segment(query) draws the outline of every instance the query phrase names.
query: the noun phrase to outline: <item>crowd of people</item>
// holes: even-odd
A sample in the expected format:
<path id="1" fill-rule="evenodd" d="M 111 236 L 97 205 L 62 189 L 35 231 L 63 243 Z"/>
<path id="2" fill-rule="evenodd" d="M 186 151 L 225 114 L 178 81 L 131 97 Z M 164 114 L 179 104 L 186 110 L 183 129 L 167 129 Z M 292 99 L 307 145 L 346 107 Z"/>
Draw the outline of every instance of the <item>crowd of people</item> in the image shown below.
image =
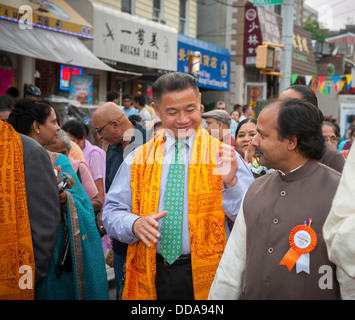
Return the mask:
<path id="1" fill-rule="evenodd" d="M 115 278 L 116 299 L 130 300 L 285 299 L 354 299 L 353 235 L 355 151 L 351 148 L 355 135 L 355 130 L 351 124 L 343 143 L 339 138 L 339 129 L 334 121 L 325 121 L 313 91 L 307 86 L 295 85 L 285 90 L 277 98 L 267 100 L 256 120 L 251 106 L 235 105 L 229 114 L 226 102 L 218 101 L 213 110 L 205 112 L 201 100 L 201 94 L 194 78 L 188 74 L 173 72 L 162 76 L 152 85 L 152 102 L 150 106 L 143 95 L 132 96 L 123 94 L 121 107 L 117 91 L 108 92 L 106 101 L 95 110 L 90 121 L 100 145 L 88 139 L 88 127 L 81 120 L 71 120 L 61 123 L 55 109 L 48 100 L 42 99 L 36 87 L 30 85 L 23 100 L 12 88 L 2 101 L 9 102 L 0 122 L 1 154 L 0 160 L 1 194 L 0 198 L 2 239 L 0 246 L 0 299 L 73 300 L 109 300 L 109 293 L 106 266 L 108 256 L 112 253 Z M 26 274 L 19 272 L 24 265 L 28 267 Z"/>

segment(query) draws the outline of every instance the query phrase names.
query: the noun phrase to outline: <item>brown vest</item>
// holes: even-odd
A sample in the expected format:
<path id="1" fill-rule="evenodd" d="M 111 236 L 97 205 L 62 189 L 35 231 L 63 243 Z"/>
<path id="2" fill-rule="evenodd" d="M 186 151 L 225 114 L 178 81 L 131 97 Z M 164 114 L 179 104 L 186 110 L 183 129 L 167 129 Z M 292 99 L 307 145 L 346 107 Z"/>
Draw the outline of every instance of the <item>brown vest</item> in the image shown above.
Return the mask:
<path id="1" fill-rule="evenodd" d="M 322 157 L 319 161 L 319 162 L 324 164 L 332 168 L 341 173 L 345 164 L 345 160 L 343 155 L 335 148 L 328 143 L 326 141 L 324 144 L 324 153 Z"/>
<path id="2" fill-rule="evenodd" d="M 310 160 L 296 171 L 283 176 L 277 171 L 257 179 L 249 188 L 246 194 L 243 206 L 247 230 L 246 263 L 246 286 L 242 299 L 278 299 L 282 300 L 289 299 L 340 299 L 339 285 L 336 279 L 335 265 L 329 261 L 322 231 L 323 225 L 328 214 L 341 176 L 338 172 L 314 160 Z M 317 244 L 315 248 L 310 254 L 310 274 L 303 272 L 296 274 L 296 266 L 289 272 L 286 266 L 279 263 L 290 248 L 289 239 L 290 233 L 295 226 L 304 224 L 309 218 L 313 219 L 311 225 L 317 236 Z M 322 265 L 330 266 L 332 270 L 332 279 L 333 289 L 320 289 L 319 280 L 327 274 L 319 270 Z"/>

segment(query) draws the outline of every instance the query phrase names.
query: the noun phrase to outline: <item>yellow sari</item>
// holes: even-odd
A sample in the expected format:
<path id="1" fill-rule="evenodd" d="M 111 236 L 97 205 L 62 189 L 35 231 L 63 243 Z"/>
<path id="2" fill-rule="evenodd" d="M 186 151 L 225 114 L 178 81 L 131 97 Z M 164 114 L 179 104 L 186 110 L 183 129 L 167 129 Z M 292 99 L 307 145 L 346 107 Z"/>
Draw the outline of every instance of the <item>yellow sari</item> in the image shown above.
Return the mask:
<path id="1" fill-rule="evenodd" d="M 22 142 L 18 133 L 9 125 L 0 120 L 0 175 L 1 179 L 0 190 L 0 300 L 30 300 L 34 299 L 34 286 L 35 266 L 31 232 L 28 213 L 24 171 Z"/>
<path id="2" fill-rule="evenodd" d="M 226 243 L 225 216 L 222 206 L 222 179 L 217 173 L 215 155 L 219 148 L 220 142 L 205 131 L 200 126 L 196 133 L 191 155 L 188 174 L 188 215 L 194 294 L 196 300 L 206 300 Z M 162 165 L 164 156 L 165 131 L 163 131 L 137 151 L 134 157 L 131 169 L 132 212 L 140 216 L 152 214 L 158 212 Z M 123 295 L 123 299 L 141 300 L 156 299 L 155 279 L 156 269 L 156 247 L 153 243 L 149 249 L 140 241 L 128 246 L 126 262 L 126 280 Z"/>

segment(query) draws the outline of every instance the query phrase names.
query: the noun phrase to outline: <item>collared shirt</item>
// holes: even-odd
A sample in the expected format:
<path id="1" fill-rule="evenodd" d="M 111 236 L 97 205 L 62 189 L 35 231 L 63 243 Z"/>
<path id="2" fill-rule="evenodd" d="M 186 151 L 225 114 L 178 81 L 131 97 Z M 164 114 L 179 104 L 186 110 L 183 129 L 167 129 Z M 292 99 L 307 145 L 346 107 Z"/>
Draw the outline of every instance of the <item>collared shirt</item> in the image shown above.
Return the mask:
<path id="1" fill-rule="evenodd" d="M 115 145 L 113 146 L 109 145 L 107 149 L 106 156 L 106 168 L 105 185 L 106 195 L 109 190 L 113 180 L 119 168 L 128 154 L 145 143 L 147 138 L 147 133 L 145 128 L 144 128 L 138 123 L 134 121 L 131 121 L 135 127 L 135 131 L 129 145 L 123 150 L 121 144 Z M 119 242 L 117 239 L 113 239 L 113 251 L 121 256 L 125 256 L 127 251 L 127 244 Z M 127 185 L 130 185 L 129 180 Z"/>
<path id="2" fill-rule="evenodd" d="M 124 161 L 118 171 L 107 196 L 102 218 L 105 229 L 109 236 L 122 242 L 130 244 L 134 243 L 139 240 L 133 233 L 132 228 L 134 221 L 140 217 L 132 213 L 132 196 L 130 183 L 131 171 L 131 165 L 135 152 L 132 152 Z M 237 183 L 234 187 L 227 189 L 223 189 L 222 194 L 223 198 L 222 205 L 226 215 L 234 221 L 239 211 L 241 200 L 249 185 L 253 182 L 254 178 L 243 159 L 236 152 L 236 156 L 238 160 Z M 176 140 L 167 133 L 166 136 L 164 156 L 161 175 L 160 194 L 158 212 L 164 212 L 164 204 L 165 186 L 171 161 L 175 153 L 174 144 Z M 188 172 L 189 166 L 185 165 L 185 184 L 184 195 L 182 249 L 182 254 L 186 254 L 190 253 L 190 243 L 188 223 Z M 194 140 L 194 135 L 185 140 L 186 144 L 182 151 L 186 165 L 188 165 Z M 160 239 L 158 239 L 157 252 L 160 252 Z M 161 227 L 161 220 L 160 218 L 158 231 Z"/>

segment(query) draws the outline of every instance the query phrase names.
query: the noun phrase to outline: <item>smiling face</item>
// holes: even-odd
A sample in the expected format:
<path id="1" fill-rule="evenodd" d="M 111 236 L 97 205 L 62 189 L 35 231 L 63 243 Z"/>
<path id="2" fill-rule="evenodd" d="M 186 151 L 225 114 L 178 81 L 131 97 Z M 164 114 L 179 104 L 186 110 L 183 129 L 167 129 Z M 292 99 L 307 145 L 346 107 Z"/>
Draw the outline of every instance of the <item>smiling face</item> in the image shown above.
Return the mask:
<path id="1" fill-rule="evenodd" d="M 162 94 L 159 105 L 153 102 L 152 105 L 157 114 L 160 118 L 165 129 L 169 130 L 170 133 L 174 135 L 175 139 L 183 140 L 195 133 L 201 122 L 201 114 L 200 110 L 201 94 L 197 94 L 193 89 L 187 89 L 182 91 L 175 91 Z"/>
<path id="2" fill-rule="evenodd" d="M 257 133 L 256 128 L 256 124 L 252 122 L 247 122 L 241 126 L 238 132 L 236 139 L 236 150 L 244 159 L 244 157 L 249 145 L 251 142 L 253 138 Z"/>
<path id="3" fill-rule="evenodd" d="M 260 114 L 258 118 L 257 127 L 257 135 L 253 138 L 252 143 L 254 147 L 259 149 L 263 152 L 259 157 L 259 161 L 261 165 L 267 166 L 269 168 L 278 169 L 285 173 L 289 173 L 288 143 L 288 139 L 280 140 L 278 133 L 277 126 L 277 122 L 279 110 L 279 105 L 266 107 Z"/>

